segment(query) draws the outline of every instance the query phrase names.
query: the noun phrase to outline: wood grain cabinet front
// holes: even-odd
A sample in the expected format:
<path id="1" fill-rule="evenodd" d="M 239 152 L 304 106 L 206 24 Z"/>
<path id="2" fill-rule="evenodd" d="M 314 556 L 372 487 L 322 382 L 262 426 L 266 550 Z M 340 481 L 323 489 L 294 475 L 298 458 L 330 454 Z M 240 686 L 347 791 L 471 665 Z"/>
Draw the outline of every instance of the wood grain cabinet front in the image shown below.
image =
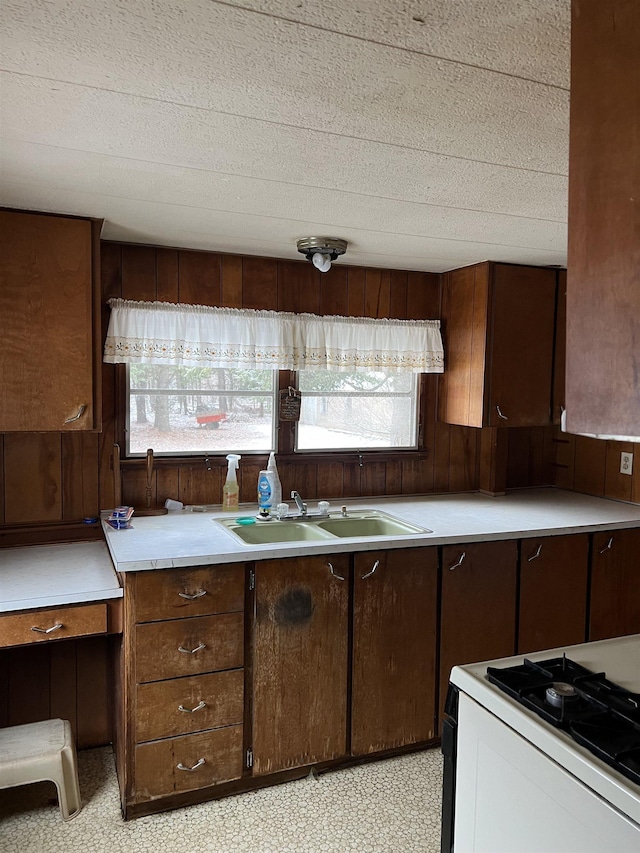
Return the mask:
<path id="1" fill-rule="evenodd" d="M 260 561 L 255 568 L 255 621 L 253 635 L 253 731 L 254 775 L 261 775 L 346 756 L 350 558 L 347 554 Z"/>
<path id="2" fill-rule="evenodd" d="M 38 643 L 107 633 L 107 605 L 103 603 L 89 605 L 75 606 L 66 606 L 22 613 L 0 616 L 0 647 L 6 647 Z"/>
<path id="3" fill-rule="evenodd" d="M 211 731 L 142 744 L 135 747 L 135 779 L 136 801 L 142 803 L 148 800 L 182 792 L 186 792 L 238 779 L 242 775 L 243 765 L 243 726 L 229 726 Z"/>
<path id="4" fill-rule="evenodd" d="M 134 618 L 137 623 L 241 611 L 244 606 L 244 565 L 228 565 L 140 572 L 134 576 L 135 591 L 134 596 L 135 605 Z"/>
<path id="5" fill-rule="evenodd" d="M 440 655 L 440 714 L 443 709 L 452 666 L 509 656 L 515 654 L 516 632 L 516 601 L 518 554 L 518 542 L 513 540 L 443 546 L 442 552 L 442 577 Z"/>
<path id="6" fill-rule="evenodd" d="M 542 426 L 551 424 L 552 384 L 556 307 L 557 271 L 553 269 L 494 263 L 483 263 L 447 273 L 443 293 L 442 321 L 447 367 L 442 379 L 439 417 L 445 422 L 475 427 L 521 427 Z"/>
<path id="7" fill-rule="evenodd" d="M 242 667 L 244 658 L 244 621 L 242 612 L 136 625 L 135 632 L 136 682 L 141 683 L 201 673 Z"/>
<path id="8" fill-rule="evenodd" d="M 586 640 L 586 622 L 589 555 L 589 540 L 588 533 L 527 539 L 521 541 L 518 633 L 517 654 L 523 654 L 540 650 L 581 643 Z"/>
<path id="9" fill-rule="evenodd" d="M 360 755 L 426 741 L 435 737 L 435 720 L 438 566 L 438 549 L 432 547 L 377 551 L 356 554 L 354 558 L 353 640 L 352 661 L 351 754 Z"/>
<path id="10" fill-rule="evenodd" d="M 20 431 L 35 432 L 48 431 L 95 430 L 100 428 L 100 386 L 101 368 L 99 331 L 99 223 L 84 219 L 14 211 L 0 211 L 0 315 L 2 322 L 0 341 L 0 432 Z"/>
<path id="11" fill-rule="evenodd" d="M 244 710 L 244 673 L 241 669 L 136 685 L 136 743 L 234 725 L 242 725 Z"/>
<path id="12" fill-rule="evenodd" d="M 628 530 L 604 531 L 594 534 L 592 548 L 589 640 L 598 640 L 640 632 L 640 529 L 626 529 Z"/>
<path id="13" fill-rule="evenodd" d="M 124 639 L 116 665 L 120 675 L 120 699 L 116 714 L 116 750 L 123 811 L 126 818 L 175 806 L 175 796 L 239 779 L 245 770 L 244 749 L 245 683 L 245 564 L 128 573 L 124 575 L 125 612 Z"/>

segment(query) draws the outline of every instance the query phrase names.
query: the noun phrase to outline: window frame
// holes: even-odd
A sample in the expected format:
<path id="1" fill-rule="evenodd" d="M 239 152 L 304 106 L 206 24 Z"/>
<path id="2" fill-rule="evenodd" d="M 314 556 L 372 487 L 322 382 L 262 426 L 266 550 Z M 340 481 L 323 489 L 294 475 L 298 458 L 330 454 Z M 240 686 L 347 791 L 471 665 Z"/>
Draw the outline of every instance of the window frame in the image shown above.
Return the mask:
<path id="1" fill-rule="evenodd" d="M 427 383 L 431 374 L 419 374 L 416 405 L 417 421 L 417 447 L 413 449 L 384 449 L 310 450 L 295 450 L 295 434 L 296 422 L 275 420 L 276 446 L 275 452 L 279 461 L 292 463 L 299 462 L 317 463 L 324 462 L 356 462 L 361 466 L 365 460 L 384 462 L 403 459 L 425 459 L 429 452 L 426 444 L 425 427 L 430 400 L 435 411 L 435 385 L 431 392 Z M 128 378 L 125 364 L 116 364 L 114 419 L 114 439 L 124 450 L 123 461 L 142 462 L 144 457 L 139 455 L 129 456 L 127 431 L 128 415 Z M 218 465 L 226 465 L 226 453 L 208 453 L 204 451 L 192 453 L 160 454 L 155 459 L 160 466 L 192 464 L 198 461 Z M 278 370 L 276 382 L 276 395 L 289 387 L 296 387 L 296 371 Z M 249 451 L 242 455 L 253 458 L 268 458 L 268 451 Z"/>

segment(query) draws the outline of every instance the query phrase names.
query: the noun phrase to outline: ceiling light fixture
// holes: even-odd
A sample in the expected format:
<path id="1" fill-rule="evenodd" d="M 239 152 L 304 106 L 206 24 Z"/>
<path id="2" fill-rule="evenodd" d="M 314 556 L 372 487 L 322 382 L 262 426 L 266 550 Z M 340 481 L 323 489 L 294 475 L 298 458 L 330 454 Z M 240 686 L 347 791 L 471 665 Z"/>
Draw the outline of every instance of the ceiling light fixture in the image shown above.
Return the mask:
<path id="1" fill-rule="evenodd" d="M 345 253 L 348 245 L 347 241 L 339 238 L 319 237 L 300 238 L 297 242 L 297 249 L 321 272 L 328 272 L 331 267 L 331 262 L 335 260 L 341 255 Z"/>

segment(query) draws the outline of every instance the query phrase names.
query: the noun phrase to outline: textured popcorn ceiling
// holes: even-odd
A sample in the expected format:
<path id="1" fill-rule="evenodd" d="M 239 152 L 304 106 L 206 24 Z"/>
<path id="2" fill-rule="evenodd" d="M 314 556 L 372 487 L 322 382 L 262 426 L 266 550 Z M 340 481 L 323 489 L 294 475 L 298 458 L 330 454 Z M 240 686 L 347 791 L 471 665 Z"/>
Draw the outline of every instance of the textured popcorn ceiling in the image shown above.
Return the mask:
<path id="1" fill-rule="evenodd" d="M 299 259 L 295 239 L 314 234 L 344 237 L 351 245 L 342 263 L 439 271 L 486 259 L 538 264 L 565 264 L 569 83 L 569 0 L 334 0 L 314 3 L 296 0 L 4 0 L 0 5 L 1 50 L 0 197 L 1 205 L 104 217 L 104 238 Z"/>

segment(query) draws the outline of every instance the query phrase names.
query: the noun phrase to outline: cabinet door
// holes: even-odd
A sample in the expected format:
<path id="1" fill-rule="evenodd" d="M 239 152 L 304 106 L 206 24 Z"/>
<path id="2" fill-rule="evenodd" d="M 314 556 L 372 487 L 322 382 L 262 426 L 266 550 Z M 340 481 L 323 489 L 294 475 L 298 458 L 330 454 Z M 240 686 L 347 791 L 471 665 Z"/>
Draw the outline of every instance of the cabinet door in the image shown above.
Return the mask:
<path id="1" fill-rule="evenodd" d="M 436 635 L 437 615 L 437 548 L 421 548 L 362 553 L 355 556 L 354 573 L 351 751 L 354 756 L 428 740 L 435 736 Z"/>
<path id="2" fill-rule="evenodd" d="M 253 635 L 253 683 L 254 687 L 253 730 L 254 776 L 341 757 L 346 754 L 347 698 L 349 567 L 349 555 L 326 556 L 260 561 L 255 567 L 255 621 Z"/>
<path id="3" fill-rule="evenodd" d="M 95 425 L 94 390 L 92 247 L 91 221 L 86 220 L 13 212 L 0 211 L 0 431 L 54 431 L 92 429 Z"/>
<path id="4" fill-rule="evenodd" d="M 441 632 L 440 660 L 440 712 L 443 708 L 451 669 L 456 665 L 509 656 L 515 654 L 516 618 L 517 541 L 504 541 L 444 546 L 442 564 Z"/>
<path id="5" fill-rule="evenodd" d="M 522 266 L 495 264 L 492 268 L 492 322 L 488 355 L 488 384 L 486 402 L 488 409 L 484 422 L 491 426 L 524 427 L 551 424 L 551 405 L 557 278 L 556 270 Z"/>
<path id="6" fill-rule="evenodd" d="M 640 529 L 635 529 L 607 532 L 600 532 L 593 535 L 591 581 L 589 640 L 597 640 L 640 632 Z"/>
<path id="7" fill-rule="evenodd" d="M 588 565 L 588 534 L 546 537 L 522 540 L 521 547 L 518 643 L 517 648 L 518 654 L 585 642 L 586 621 Z"/>

